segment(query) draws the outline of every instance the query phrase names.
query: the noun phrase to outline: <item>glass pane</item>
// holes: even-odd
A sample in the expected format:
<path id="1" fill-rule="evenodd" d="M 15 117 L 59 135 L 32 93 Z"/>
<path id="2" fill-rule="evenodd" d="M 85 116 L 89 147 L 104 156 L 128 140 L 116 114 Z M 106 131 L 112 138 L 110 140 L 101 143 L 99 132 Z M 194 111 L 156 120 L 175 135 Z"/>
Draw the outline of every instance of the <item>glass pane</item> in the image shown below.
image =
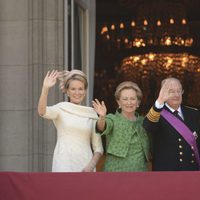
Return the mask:
<path id="1" fill-rule="evenodd" d="M 68 70 L 69 70 L 73 69 L 71 67 L 72 64 L 71 55 L 72 54 L 71 49 L 72 42 L 70 41 L 72 41 L 71 30 L 71 17 L 72 19 L 71 13 L 72 15 L 71 8 L 71 1 L 69 0 L 68 3 L 68 12 L 67 10 L 68 16 L 68 24 L 67 22 L 68 26 L 68 48 L 67 46 L 68 50 L 68 61 L 67 66 L 68 64 Z"/>
<path id="2" fill-rule="evenodd" d="M 83 61 L 82 56 L 83 58 L 83 51 L 84 33 L 85 30 L 83 25 L 84 19 L 84 11 L 76 2 L 74 5 L 74 67 L 81 70 L 82 69 Z"/>

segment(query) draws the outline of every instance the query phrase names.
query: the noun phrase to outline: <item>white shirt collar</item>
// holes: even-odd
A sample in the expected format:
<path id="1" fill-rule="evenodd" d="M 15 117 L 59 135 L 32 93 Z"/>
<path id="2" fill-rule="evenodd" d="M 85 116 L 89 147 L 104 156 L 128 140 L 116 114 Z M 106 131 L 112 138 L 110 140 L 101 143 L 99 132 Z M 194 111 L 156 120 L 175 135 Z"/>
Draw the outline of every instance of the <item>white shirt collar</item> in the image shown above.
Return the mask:
<path id="1" fill-rule="evenodd" d="M 181 115 L 179 116 L 183 118 L 181 119 L 184 119 L 181 108 L 181 106 L 179 106 L 177 110 L 179 115 Z M 167 106 L 169 110 L 173 113 L 173 112 L 176 110 L 172 108 L 166 103 L 165 102 L 166 108 Z"/>

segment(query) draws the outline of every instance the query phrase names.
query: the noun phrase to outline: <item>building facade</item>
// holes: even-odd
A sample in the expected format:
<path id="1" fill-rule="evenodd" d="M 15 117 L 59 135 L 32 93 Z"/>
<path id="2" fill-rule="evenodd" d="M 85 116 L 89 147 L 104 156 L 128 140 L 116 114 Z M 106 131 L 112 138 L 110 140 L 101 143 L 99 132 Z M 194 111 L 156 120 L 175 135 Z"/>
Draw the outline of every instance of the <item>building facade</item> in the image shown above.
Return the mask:
<path id="1" fill-rule="evenodd" d="M 89 82 L 89 89 L 85 104 L 89 106 L 92 99 L 93 93 L 94 60 L 95 46 L 95 0 L 16 0 L 1 0 L 0 5 L 0 94 L 1 92 L 0 104 L 0 171 L 51 171 L 52 155 L 56 140 L 56 131 L 51 121 L 44 120 L 37 115 L 37 106 L 44 76 L 48 70 L 56 69 L 60 70 L 67 69 L 81 69 L 87 74 Z M 57 86 L 50 91 L 48 104 L 51 105 L 65 99 L 59 90 Z"/>

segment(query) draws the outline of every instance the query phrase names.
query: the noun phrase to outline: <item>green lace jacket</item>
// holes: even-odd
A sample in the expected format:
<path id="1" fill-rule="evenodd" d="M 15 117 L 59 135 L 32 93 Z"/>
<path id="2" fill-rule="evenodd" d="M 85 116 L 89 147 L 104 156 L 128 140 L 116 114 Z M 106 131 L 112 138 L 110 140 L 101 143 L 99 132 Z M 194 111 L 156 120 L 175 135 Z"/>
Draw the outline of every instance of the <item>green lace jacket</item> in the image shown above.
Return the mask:
<path id="1" fill-rule="evenodd" d="M 121 114 L 120 114 L 117 110 L 115 114 L 108 114 L 106 117 L 106 128 L 103 133 L 100 134 L 105 135 L 106 135 L 106 140 L 107 142 L 106 147 L 107 153 L 120 157 L 126 157 L 127 154 L 129 149 L 130 143 L 132 137 L 138 137 L 138 141 L 140 141 L 144 154 L 147 160 L 149 160 L 149 139 L 147 134 L 142 125 L 144 117 L 140 116 L 136 113 L 137 119 L 135 122 L 128 120 Z"/>

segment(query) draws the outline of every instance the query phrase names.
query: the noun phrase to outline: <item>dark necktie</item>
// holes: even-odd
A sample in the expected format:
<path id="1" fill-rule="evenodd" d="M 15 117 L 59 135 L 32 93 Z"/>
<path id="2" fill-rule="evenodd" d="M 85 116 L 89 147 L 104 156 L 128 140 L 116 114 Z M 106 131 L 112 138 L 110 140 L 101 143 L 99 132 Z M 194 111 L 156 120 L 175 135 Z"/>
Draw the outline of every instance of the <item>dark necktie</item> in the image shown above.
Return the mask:
<path id="1" fill-rule="evenodd" d="M 179 113 L 176 109 L 173 113 L 177 118 L 183 121 L 183 120 L 179 114 L 177 113 Z"/>

